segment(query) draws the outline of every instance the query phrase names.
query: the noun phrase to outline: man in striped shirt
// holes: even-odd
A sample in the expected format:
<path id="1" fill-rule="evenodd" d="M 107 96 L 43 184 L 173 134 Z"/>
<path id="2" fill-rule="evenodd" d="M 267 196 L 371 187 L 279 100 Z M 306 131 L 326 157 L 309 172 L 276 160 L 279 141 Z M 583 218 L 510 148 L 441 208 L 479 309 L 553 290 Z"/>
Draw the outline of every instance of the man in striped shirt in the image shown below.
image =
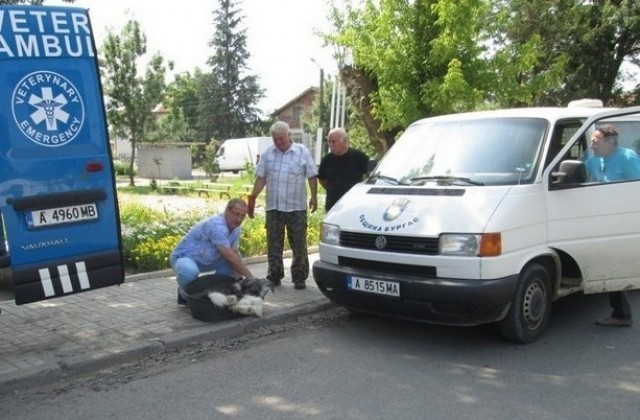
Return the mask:
<path id="1" fill-rule="evenodd" d="M 295 289 L 304 289 L 309 273 L 309 262 L 307 246 L 307 209 L 314 213 L 317 209 L 317 167 L 309 151 L 304 145 L 292 142 L 288 125 L 282 121 L 276 121 L 269 130 L 274 144 L 262 154 L 256 168 L 256 179 L 249 200 L 249 216 L 253 217 L 256 198 L 266 186 L 266 199 L 265 206 L 266 216 L 268 271 L 267 279 L 279 286 L 284 275 L 283 256 L 285 230 L 292 253 L 291 276 Z M 308 182 L 311 197 L 307 200 L 307 189 L 304 181 Z"/>

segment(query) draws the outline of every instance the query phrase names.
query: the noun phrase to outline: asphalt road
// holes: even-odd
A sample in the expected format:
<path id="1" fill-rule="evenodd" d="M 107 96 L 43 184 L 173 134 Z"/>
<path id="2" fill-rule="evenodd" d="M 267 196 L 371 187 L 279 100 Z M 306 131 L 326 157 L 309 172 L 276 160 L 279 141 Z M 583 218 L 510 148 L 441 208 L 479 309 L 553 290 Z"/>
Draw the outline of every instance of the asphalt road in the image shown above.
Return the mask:
<path id="1" fill-rule="evenodd" d="M 608 312 L 606 295 L 570 297 L 556 304 L 548 333 L 538 342 L 526 346 L 502 342 L 493 326 L 458 328 L 418 324 L 365 316 L 352 316 L 340 308 L 257 331 L 236 340 L 201 343 L 152 360 L 148 359 L 115 371 L 107 371 L 52 387 L 43 387 L 0 397 L 3 418 L 92 419 L 123 418 L 149 419 L 164 418 L 230 418 L 259 419 L 304 418 L 333 419 L 598 419 L 606 418 L 637 419 L 640 402 L 640 338 L 637 328 L 606 328 L 595 326 L 592 320 Z M 631 297 L 633 308 L 640 311 L 640 293 L 634 292 Z"/>

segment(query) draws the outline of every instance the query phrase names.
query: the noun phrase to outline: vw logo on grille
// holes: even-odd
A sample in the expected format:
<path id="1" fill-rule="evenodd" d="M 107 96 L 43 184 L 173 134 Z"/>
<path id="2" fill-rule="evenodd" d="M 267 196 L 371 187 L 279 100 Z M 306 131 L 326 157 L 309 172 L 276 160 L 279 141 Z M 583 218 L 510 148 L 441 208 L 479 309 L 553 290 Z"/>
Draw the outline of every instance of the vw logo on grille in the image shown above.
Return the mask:
<path id="1" fill-rule="evenodd" d="M 377 236 L 375 240 L 375 245 L 377 249 L 381 250 L 385 249 L 387 245 L 387 241 L 385 237 L 383 236 Z"/>

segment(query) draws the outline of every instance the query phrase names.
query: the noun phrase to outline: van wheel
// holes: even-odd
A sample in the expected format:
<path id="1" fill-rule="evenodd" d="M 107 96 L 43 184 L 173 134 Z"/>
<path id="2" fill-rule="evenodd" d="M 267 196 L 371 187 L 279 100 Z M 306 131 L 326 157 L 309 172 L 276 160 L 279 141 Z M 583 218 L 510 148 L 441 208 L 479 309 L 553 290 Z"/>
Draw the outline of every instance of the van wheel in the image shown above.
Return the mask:
<path id="1" fill-rule="evenodd" d="M 499 324 L 500 333 L 505 340 L 520 343 L 530 343 L 537 340 L 543 332 L 550 318 L 552 302 L 551 297 L 551 276 L 545 267 L 539 264 L 532 264 L 525 267 L 521 273 L 515 298 L 507 315 Z"/>

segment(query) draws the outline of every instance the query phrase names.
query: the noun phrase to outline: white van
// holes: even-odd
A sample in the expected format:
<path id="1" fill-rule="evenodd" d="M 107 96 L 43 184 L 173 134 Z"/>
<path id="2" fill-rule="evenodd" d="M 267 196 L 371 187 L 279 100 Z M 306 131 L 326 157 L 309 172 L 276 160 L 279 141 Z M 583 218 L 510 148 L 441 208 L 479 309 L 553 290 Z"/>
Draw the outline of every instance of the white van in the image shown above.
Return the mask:
<path id="1" fill-rule="evenodd" d="M 383 158 L 368 180 L 353 187 L 330 211 L 323 222 L 318 262 L 313 265 L 313 276 L 321 291 L 331 300 L 353 310 L 441 324 L 469 326 L 497 322 L 502 336 L 507 340 L 525 343 L 538 339 L 548 323 L 553 300 L 576 292 L 593 293 L 640 288 L 640 179 L 604 183 L 586 182 L 584 159 L 590 155 L 590 134 L 598 124 L 611 123 L 618 129 L 620 147 L 640 148 L 640 107 L 606 111 L 601 108 L 571 107 L 517 109 L 458 114 L 421 120 L 411 125 Z"/>
<path id="2" fill-rule="evenodd" d="M 257 164 L 259 158 L 269 146 L 273 145 L 272 137 L 250 137 L 246 138 L 229 139 L 224 141 L 216 153 L 216 160 L 221 171 L 230 171 L 234 173 L 244 170 L 247 163 Z"/>

